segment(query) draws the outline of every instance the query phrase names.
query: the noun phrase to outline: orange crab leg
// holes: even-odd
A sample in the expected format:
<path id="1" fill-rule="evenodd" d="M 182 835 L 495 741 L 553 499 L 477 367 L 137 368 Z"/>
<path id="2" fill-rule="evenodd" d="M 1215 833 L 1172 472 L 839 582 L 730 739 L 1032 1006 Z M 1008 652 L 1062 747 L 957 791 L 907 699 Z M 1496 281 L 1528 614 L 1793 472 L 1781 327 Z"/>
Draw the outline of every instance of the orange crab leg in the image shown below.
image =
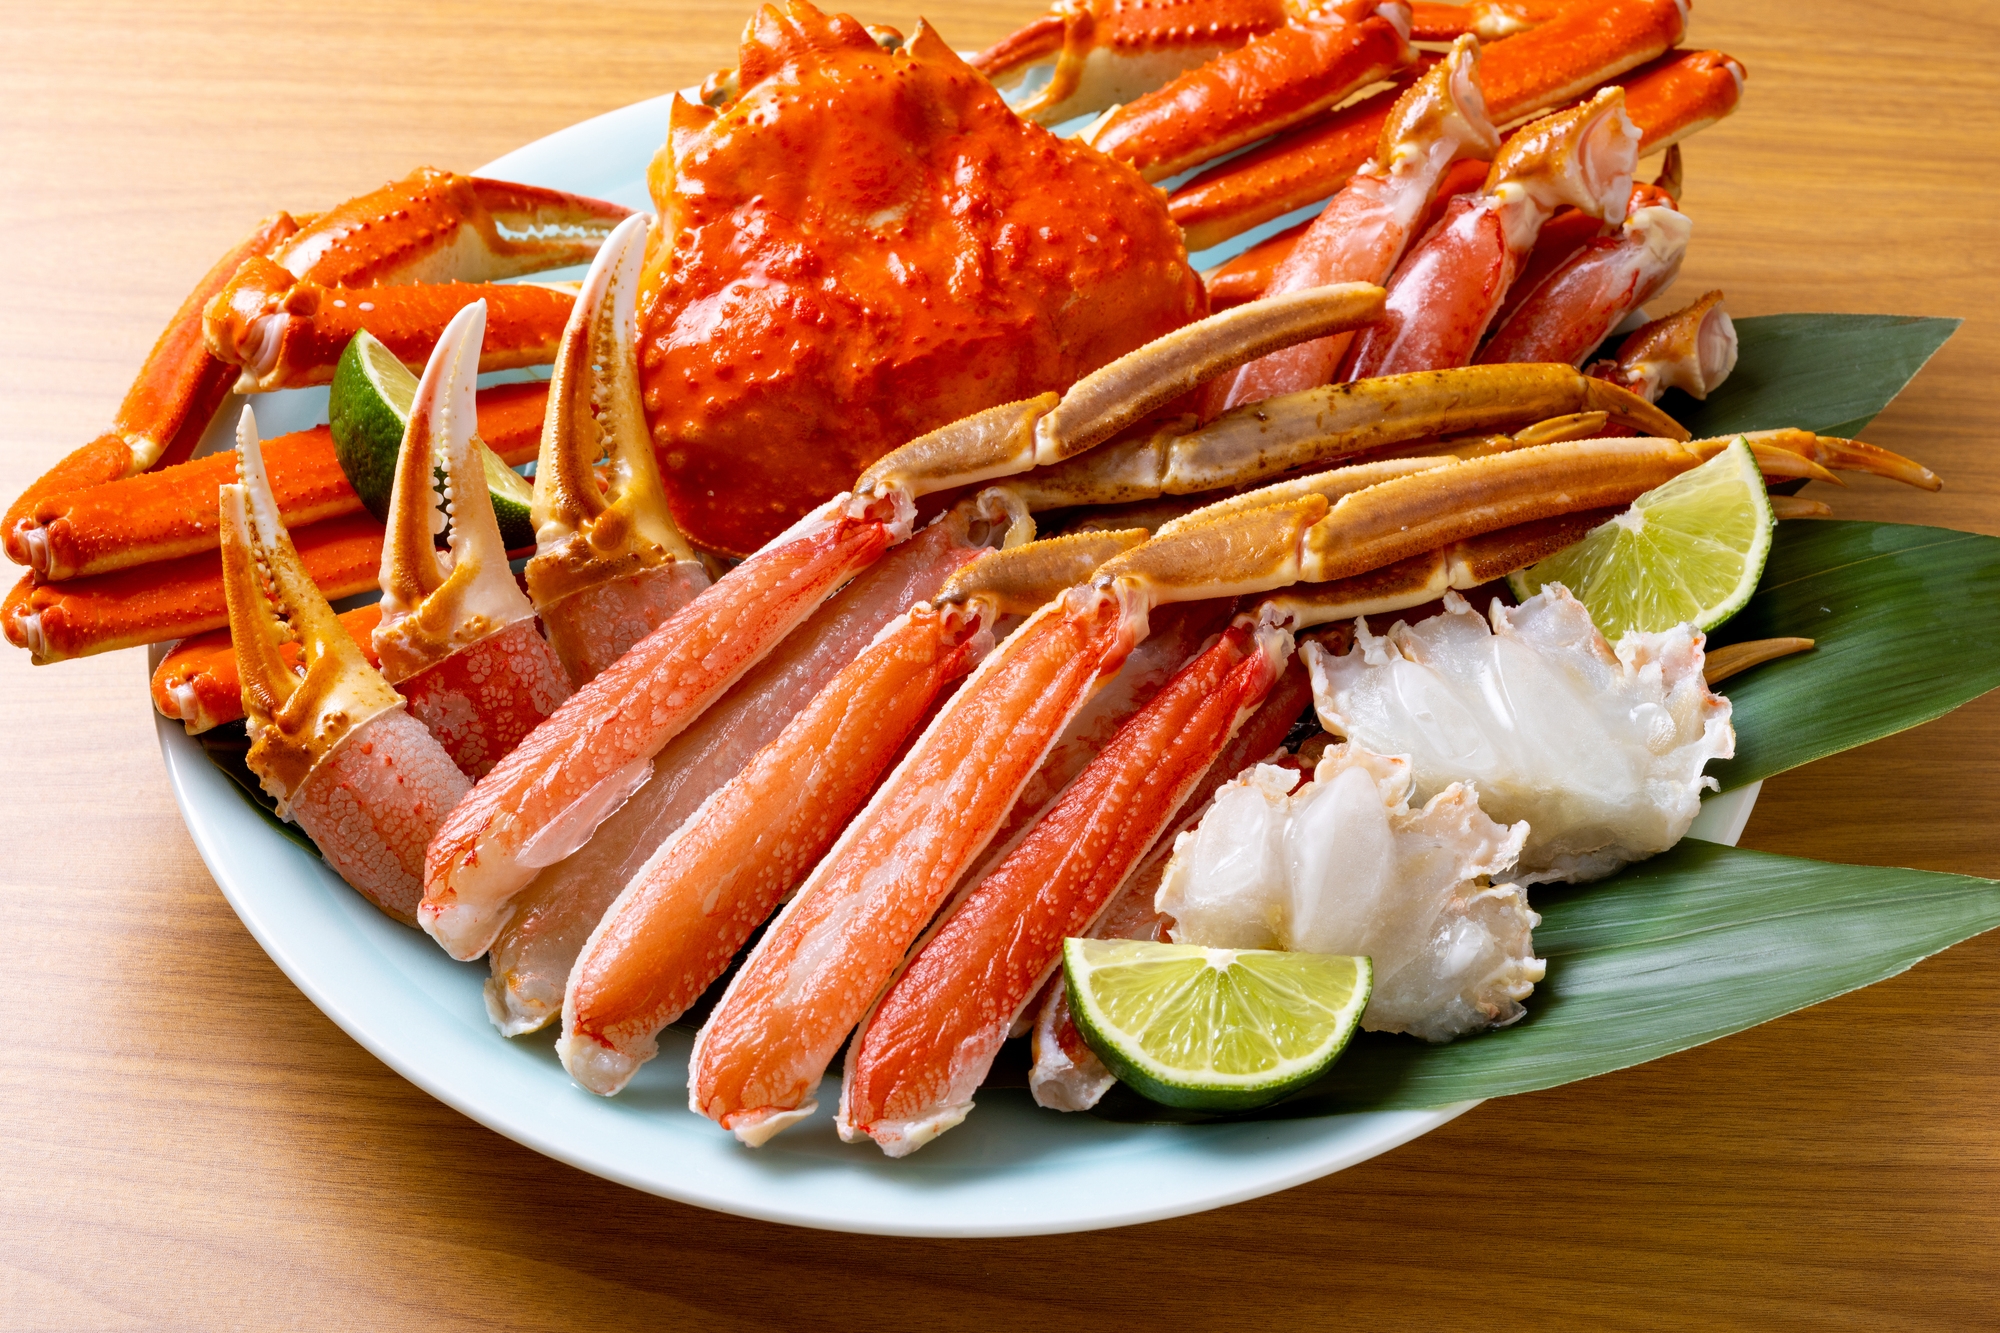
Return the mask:
<path id="1" fill-rule="evenodd" d="M 979 614 L 921 603 L 896 622 L 809 702 L 792 722 L 676 831 L 604 915 L 572 971 L 564 1003 L 564 1034 L 558 1050 L 571 1074 L 595 1092 L 615 1093 L 654 1049 L 654 1035 L 688 1008 L 717 977 L 788 892 L 825 853 L 869 795 L 946 684 L 964 673 L 991 641 Z"/>
<path id="2" fill-rule="evenodd" d="M 903 1156 L 963 1119 L 1017 1015 L 1029 1004 L 1058 960 L 1064 937 L 1084 932 L 1153 843 L 1235 730 L 1264 697 L 1291 651 L 1290 634 L 1268 630 L 1269 644 L 1240 626 L 1193 660 L 1123 728 L 1006 860 L 967 894 L 889 989 L 849 1049 L 839 1121 L 843 1138 L 873 1137 L 891 1156 Z"/>
<path id="3" fill-rule="evenodd" d="M 1273 30 L 1111 113 L 1088 137 L 1099 150 L 1138 169 L 1145 180 L 1156 181 L 1315 116 L 1415 61 L 1404 27 L 1408 12 L 1391 0 L 1353 23 L 1335 13 L 1315 14 Z"/>
<path id="4" fill-rule="evenodd" d="M 553 360 L 574 300 L 568 292 L 530 284 L 502 285 L 447 282 L 384 288 L 343 288 L 297 279 L 269 260 L 254 259 L 245 264 L 211 310 L 211 324 L 220 320 L 231 342 L 223 345 L 241 366 L 237 389 L 247 393 L 330 383 L 340 354 L 355 334 L 366 329 L 406 364 L 420 368 L 426 361 L 444 324 L 462 308 L 482 299 L 488 301 L 490 337 L 479 362 L 482 373 L 545 364 Z"/>
<path id="5" fill-rule="evenodd" d="M 1170 197 L 1169 213 L 1184 231 L 1190 252 L 1204 249 L 1287 212 L 1332 196 L 1371 155 L 1398 94 L 1390 89 L 1195 176 Z M 1611 0 L 1603 4 L 1580 4 L 1524 34 L 1493 45 L 1483 56 L 1480 72 L 1490 118 L 1499 126 L 1556 107 L 1668 51 L 1685 29 L 1682 0 Z M 1640 97 L 1641 109 L 1653 116 L 1656 106 L 1676 106 L 1672 99 Z M 1681 135 L 1699 126 L 1674 120 Z M 1641 147 L 1642 153 L 1667 144 L 1664 139 Z"/>
<path id="6" fill-rule="evenodd" d="M 580 689 L 479 782 L 446 822 L 431 845 L 420 919 L 428 932 L 461 961 L 482 955 L 505 923 L 508 904 L 539 869 L 569 856 L 651 774 L 651 758 L 846 581 L 879 559 L 893 537 L 888 524 L 871 517 L 852 517 L 845 496 L 800 524 L 795 538 L 775 543 L 730 572 Z"/>
<path id="7" fill-rule="evenodd" d="M 1399 98 L 1373 160 L 1348 181 L 1276 270 L 1269 291 L 1274 294 L 1346 280 L 1386 284 L 1400 260 L 1445 173 L 1458 158 L 1489 159 L 1499 146 L 1498 134 L 1486 117 L 1477 79 L 1478 45 L 1471 37 L 1461 37 L 1450 53 Z M 1353 335 L 1338 335 L 1295 345 L 1254 361 L 1237 371 L 1224 397 L 1224 408 L 1328 383 Z"/>
<path id="8" fill-rule="evenodd" d="M 221 629 L 190 637 L 177 645 L 161 662 L 151 678 L 151 693 L 156 708 L 162 716 L 182 721 L 191 735 L 244 718 L 240 676 L 235 649 L 228 629 Z M 380 604 L 370 604 L 341 614 L 338 619 L 371 666 L 380 666 L 372 645 L 372 633 L 380 618 Z M 286 668 L 297 669 L 299 657 L 298 645 L 286 643 L 279 650 Z"/>
<path id="9" fill-rule="evenodd" d="M 755 1145 L 810 1112 L 821 1077 L 845 1038 L 889 980 L 913 941 L 991 837 L 1056 739 L 1099 681 L 1116 670 L 1145 627 L 1118 596 L 1083 588 L 1044 605 L 974 672 L 844 833 L 750 955 L 697 1038 L 690 1062 L 690 1106 Z"/>
<path id="10" fill-rule="evenodd" d="M 1173 77 L 1241 46 L 1247 39 L 1283 25 L 1288 13 L 1280 0 L 1152 0 L 1144 4 L 1075 0 L 1033 21 L 972 59 L 971 64 L 1003 90 L 1014 88 L 1033 67 L 1055 58 L 1049 83 L 1034 96 L 1015 105 L 1019 115 L 1049 125 L 1132 100 Z"/>
<path id="11" fill-rule="evenodd" d="M 1629 335 L 1619 347 L 1616 358 L 1592 364 L 1587 373 L 1622 387 L 1652 403 L 1670 387 L 1679 388 L 1698 399 L 1705 399 L 1709 390 L 1720 384 L 1735 367 L 1739 346 L 1731 318 L 1721 305 L 1723 293 L 1716 289 L 1680 310 L 1646 324 Z"/>
<path id="12" fill-rule="evenodd" d="M 236 388 L 245 393 L 326 382 L 346 341 L 365 327 L 413 368 L 421 368 L 445 322 L 461 308 L 482 297 L 489 302 L 489 338 L 480 363 L 484 371 L 538 364 L 551 360 L 571 303 L 568 294 L 530 286 L 490 289 L 495 280 L 586 262 L 629 209 L 556 190 L 423 169 L 373 192 L 352 199 L 319 217 L 270 255 L 246 262 L 205 308 L 204 333 L 213 355 L 243 369 Z"/>
<path id="13" fill-rule="evenodd" d="M 1644 186 L 1635 187 L 1633 205 L 1618 233 L 1588 241 L 1545 277 L 1504 317 L 1477 357 L 1480 362 L 1559 362 L 1578 364 L 1599 346 L 1628 315 L 1665 289 L 1679 273 L 1693 224 L 1662 194 Z"/>
<path id="14" fill-rule="evenodd" d="M 44 582 L 84 577 L 215 549 L 218 539 L 217 486 L 234 479 L 235 457 L 225 453 L 73 492 L 51 495 L 36 505 L 15 531 L 27 563 Z M 362 506 L 337 462 L 329 429 L 322 426 L 265 441 L 264 456 L 278 510 L 288 526 L 299 527 L 359 511 Z M 547 385 L 534 383 L 495 387 L 478 394 L 478 435 L 510 465 L 533 459 L 538 449 Z"/>
<path id="15" fill-rule="evenodd" d="M 0 521 L 6 554 L 17 563 L 30 563 L 15 534 L 44 498 L 109 482 L 183 460 L 193 452 L 234 379 L 236 370 L 210 355 L 203 336 L 203 309 L 246 260 L 266 254 L 298 231 L 298 222 L 282 213 L 260 224 L 246 240 L 224 255 L 196 286 L 155 344 L 117 412 L 112 430 L 65 457 L 23 492 Z"/>
<path id="16" fill-rule="evenodd" d="M 25 575 L 0 606 L 0 628 L 10 643 L 30 651 L 37 664 L 180 638 L 215 629 L 228 622 L 219 557 L 212 551 L 79 579 L 38 585 L 32 575 Z M 335 599 L 374 589 L 382 546 L 383 526 L 365 513 L 355 513 L 303 528 L 293 536 L 305 568 L 327 598 Z"/>
<path id="17" fill-rule="evenodd" d="M 1629 197 L 1638 135 L 1622 111 L 1623 90 L 1611 87 L 1582 106 L 1539 120 L 1501 149 L 1482 196 L 1453 199 L 1443 222 L 1406 258 L 1391 281 L 1384 320 L 1359 335 L 1341 368 L 1341 378 L 1357 379 L 1465 365 L 1470 360 L 1540 230 L 1561 203 L 1620 222 Z"/>

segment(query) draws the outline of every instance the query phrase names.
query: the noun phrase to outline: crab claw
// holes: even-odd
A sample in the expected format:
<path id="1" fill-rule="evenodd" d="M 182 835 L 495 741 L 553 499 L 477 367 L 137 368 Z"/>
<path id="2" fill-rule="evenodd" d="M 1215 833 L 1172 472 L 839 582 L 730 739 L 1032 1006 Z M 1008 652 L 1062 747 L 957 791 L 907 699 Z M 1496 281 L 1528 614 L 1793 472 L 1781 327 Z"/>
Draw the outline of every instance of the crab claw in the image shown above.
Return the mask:
<path id="1" fill-rule="evenodd" d="M 670 516 L 640 399 L 635 344 L 635 304 L 651 218 L 638 214 L 623 221 L 599 251 L 565 329 L 553 376 L 531 511 L 537 534 L 537 553 L 525 568 L 527 583 L 557 653 L 575 685 L 583 684 L 708 586 L 708 575 Z M 609 490 L 601 486 L 595 468 L 601 458 L 608 466 Z"/>
<path id="2" fill-rule="evenodd" d="M 619 205 L 552 190 L 422 168 L 405 179 L 349 201 L 317 218 L 269 256 L 249 258 L 207 305 L 203 318 L 205 340 L 216 358 L 241 368 L 237 391 L 256 392 L 326 382 L 347 339 L 363 328 L 377 336 L 408 364 L 421 366 L 446 318 L 475 299 L 488 299 L 491 332 L 482 369 L 497 370 L 548 361 L 570 304 L 567 293 L 536 286 L 480 288 L 501 279 L 589 261 L 613 226 L 630 212 Z"/>
<path id="3" fill-rule="evenodd" d="M 284 815 L 307 831 L 335 871 L 387 913 L 411 921 L 420 895 L 423 852 L 437 826 L 470 786 L 440 746 L 404 709 L 397 693 L 369 663 L 318 590 L 285 531 L 265 477 L 253 413 L 246 407 L 237 431 L 241 482 L 220 487 L 223 577 L 251 744 L 245 760 Z M 286 662 L 284 648 L 297 644 L 299 668 Z"/>
<path id="4" fill-rule="evenodd" d="M 514 580 L 485 479 L 484 451 L 475 434 L 477 363 L 486 307 L 483 301 L 465 307 L 447 326 L 420 382 L 398 459 L 380 573 L 382 617 L 372 636 L 385 675 L 409 699 L 410 708 L 470 776 L 479 777 L 570 694 L 568 680 L 536 626 L 534 607 Z M 449 561 L 440 561 L 433 537 L 444 525 L 450 518 Z M 437 492 L 434 471 L 441 466 L 447 482 L 443 498 Z"/>

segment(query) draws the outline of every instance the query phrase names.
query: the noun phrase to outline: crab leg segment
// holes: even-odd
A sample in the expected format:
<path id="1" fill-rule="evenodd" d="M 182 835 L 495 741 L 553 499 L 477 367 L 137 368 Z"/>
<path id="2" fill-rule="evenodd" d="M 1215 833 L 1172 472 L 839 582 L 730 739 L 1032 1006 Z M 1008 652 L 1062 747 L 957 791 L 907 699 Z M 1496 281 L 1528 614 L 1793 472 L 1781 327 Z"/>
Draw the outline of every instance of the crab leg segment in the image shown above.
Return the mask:
<path id="1" fill-rule="evenodd" d="M 586 262 L 628 209 L 560 191 L 425 169 L 321 215 L 269 256 L 247 260 L 205 309 L 205 337 L 215 357 L 242 368 L 238 391 L 253 392 L 326 382 L 347 340 L 365 327 L 411 366 L 422 366 L 447 318 L 476 299 L 488 299 L 490 340 L 483 350 L 482 371 L 547 363 L 571 305 L 567 294 L 529 285 L 487 290 L 496 280 Z"/>
<path id="2" fill-rule="evenodd" d="M 811 1112 L 821 1077 L 843 1041 L 893 975 L 910 946 L 1008 813 L 1048 750 L 1100 680 L 1113 673 L 1145 630 L 1144 605 L 1083 586 L 1045 603 L 1045 579 L 989 584 L 976 581 L 987 558 L 945 588 L 939 602 L 985 598 L 1001 611 L 1039 605 L 1030 618 L 974 671 L 846 830 L 749 956 L 697 1039 L 690 1066 L 690 1105 L 754 1146 Z"/>
<path id="3" fill-rule="evenodd" d="M 1477 354 L 1480 362 L 1559 362 L 1576 365 L 1597 348 L 1626 317 L 1664 290 L 1678 276 L 1693 225 L 1663 194 L 1644 186 L 1634 189 L 1635 206 L 1644 192 L 1654 201 L 1631 209 L 1616 235 L 1589 240 L 1522 298 Z"/>
<path id="4" fill-rule="evenodd" d="M 1235 730 L 1263 698 L 1292 652 L 1289 632 L 1238 627 L 1190 662 L 1150 703 L 1133 717 L 1012 853 L 957 905 L 882 999 L 849 1048 L 839 1122 L 843 1139 L 873 1138 L 891 1156 L 904 1156 L 963 1119 L 1016 1017 L 1025 1010 L 1059 959 L 1063 938 L 1085 931 L 1160 834 Z"/>
<path id="5" fill-rule="evenodd" d="M 1252 764 L 1271 759 L 1312 700 L 1310 675 L 1295 655 L 1255 711 L 1238 729 L 1176 812 L 1173 820 L 1086 932 L 1092 938 L 1163 939 L 1162 919 L 1154 907 L 1155 893 L 1172 853 L 1175 834 L 1196 824 L 1216 790 Z M 1032 1041 L 1034 1063 L 1029 1075 L 1030 1090 L 1038 1105 L 1054 1110 L 1079 1111 L 1091 1108 L 1115 1080 L 1083 1040 L 1070 1016 L 1063 978 L 1058 970 L 1044 986 L 1035 1007 Z"/>
<path id="6" fill-rule="evenodd" d="M 616 1093 L 656 1050 L 654 1035 L 693 1003 L 839 836 L 948 682 L 963 674 L 992 641 L 979 610 L 922 603 L 884 629 L 879 638 L 809 702 L 793 721 L 675 832 L 605 913 L 572 971 L 564 1004 L 564 1034 L 557 1050 L 577 1082 L 600 1094 Z"/>
<path id="7" fill-rule="evenodd" d="M 1569 6 L 1561 14 L 1523 34 L 1491 45 L 1483 54 L 1480 73 L 1489 116 L 1502 126 L 1563 105 L 1667 52 L 1685 31 L 1685 0 L 1610 0 Z M 1197 175 L 1172 194 L 1168 209 L 1185 233 L 1190 251 L 1204 249 L 1270 219 L 1332 195 L 1370 157 L 1397 94 L 1392 91 L 1373 96 Z M 1717 103 L 1713 90 L 1696 81 L 1648 81 L 1643 98 L 1635 78 L 1630 104 L 1662 117 L 1659 140 L 1642 143 L 1641 152 L 1652 151 L 1708 122 Z M 1689 101 L 1707 110 L 1685 115 Z M 1652 132 L 1655 122 L 1645 121 L 1641 131 Z"/>
<path id="8" fill-rule="evenodd" d="M 69 454 L 25 490 L 9 508 L 0 524 L 8 557 L 17 563 L 32 564 L 30 554 L 16 534 L 47 498 L 133 476 L 159 465 L 178 463 L 192 454 L 235 377 L 234 368 L 211 356 L 203 335 L 203 309 L 247 259 L 267 254 L 299 230 L 297 222 L 283 213 L 260 224 L 246 240 L 223 256 L 192 291 L 155 344 L 119 408 L 110 431 Z"/>
<path id="9" fill-rule="evenodd" d="M 1299 392 L 1239 407 L 1198 430 L 1179 426 L 1103 446 L 1091 455 L 1032 473 L 1006 487 L 1031 509 L 1149 499 L 1157 496 L 1194 494 L 1257 481 L 1392 445 L 1472 432 L 1508 429 L 1569 414 L 1600 411 L 1619 425 L 1646 434 L 1682 439 L 1687 433 L 1657 408 L 1612 384 L 1557 364 L 1465 367 L 1363 380 Z"/>
<path id="10" fill-rule="evenodd" d="M 221 628 L 229 622 L 219 553 L 207 552 L 67 581 L 37 585 L 33 575 L 24 575 L 0 607 L 0 628 L 10 643 L 30 651 L 37 664 L 181 638 Z M 364 512 L 303 527 L 295 537 L 296 550 L 305 570 L 327 598 L 338 599 L 375 588 L 382 547 L 382 526 Z"/>
<path id="11" fill-rule="evenodd" d="M 640 402 L 634 341 L 636 293 L 650 219 L 639 214 L 622 222 L 596 256 L 565 329 L 554 372 L 532 511 L 539 547 L 525 570 L 529 591 L 572 682 L 582 685 L 709 585 L 707 574 L 670 516 Z M 601 457 L 608 463 L 610 490 L 600 487 L 595 466 Z"/>
<path id="12" fill-rule="evenodd" d="M 1408 43 L 1409 10 L 1398 0 L 1344 7 L 1356 14 L 1351 20 L 1338 6 L 1311 13 L 1262 35 L 1114 111 L 1091 130 L 1088 139 L 1099 150 L 1138 169 L 1145 180 L 1156 181 L 1319 114 L 1413 62 L 1417 56 Z"/>
<path id="13" fill-rule="evenodd" d="M 1050 80 L 1032 96 L 1014 104 L 1020 115 L 1047 126 L 1134 100 L 1178 75 L 1238 48 L 1249 38 L 1278 28 L 1287 20 L 1287 6 L 1272 0 L 1065 0 L 1055 8 L 975 57 L 970 63 L 1005 93 L 1018 89 L 1033 70 L 1051 66 Z"/>
<path id="14" fill-rule="evenodd" d="M 468 784 L 436 741 L 406 713 L 398 695 L 369 663 L 322 596 L 285 532 L 264 477 L 252 413 L 246 408 L 239 427 L 238 452 L 243 481 L 221 488 L 223 578 L 251 742 L 246 761 L 286 818 L 296 820 L 342 877 L 388 914 L 408 921 L 417 905 L 424 848 L 445 813 L 464 795 Z M 296 667 L 286 661 L 285 647 L 297 644 Z"/>
<path id="15" fill-rule="evenodd" d="M 585 941 L 614 899 L 672 832 L 767 744 L 781 736 L 792 719 L 898 615 L 932 596 L 951 574 L 986 551 L 991 518 L 975 503 L 956 507 L 851 581 L 713 706 L 655 755 L 651 779 L 570 858 L 539 872 L 490 951 L 491 973 L 486 989 L 489 1015 L 508 1036 L 537 1030 L 560 1013 L 566 981 Z"/>
<path id="16" fill-rule="evenodd" d="M 1213 377 L 1254 358 L 1305 340 L 1366 325 L 1380 314 L 1381 290 L 1369 284 L 1348 283 L 1302 290 L 1216 314 L 1161 337 L 1081 379 L 1060 397 L 1052 394 L 987 409 L 884 454 L 856 483 L 857 494 L 918 496 L 1009 477 L 1057 464 L 1094 448 Z"/>
<path id="17" fill-rule="evenodd" d="M 1669 388 L 1678 388 L 1701 401 L 1732 372 L 1738 356 L 1738 340 L 1731 319 L 1722 307 L 1723 293 L 1718 290 L 1709 292 L 1689 306 L 1642 326 L 1623 341 L 1615 359 L 1592 364 L 1587 373 L 1626 388 L 1651 403 Z"/>
<path id="18" fill-rule="evenodd" d="M 409 707 L 470 777 L 479 778 L 569 695 L 569 683 L 534 621 L 534 608 L 513 578 L 476 449 L 474 391 L 486 304 L 477 301 L 452 318 L 422 376 L 399 453 L 380 574 L 382 616 L 372 636 L 384 674 L 408 700 Z M 434 548 L 434 536 L 445 524 L 449 510 L 450 554 L 447 568 Z M 444 498 L 435 491 L 435 469 L 441 464 L 447 480 Z"/>
<path id="19" fill-rule="evenodd" d="M 465 961 L 483 955 L 505 922 L 511 901 L 539 869 L 566 858 L 649 777 L 652 758 L 849 578 L 878 560 L 895 535 L 889 520 L 850 514 L 851 499 L 839 496 L 683 608 L 577 692 L 486 775 L 449 818 L 430 848 L 421 923 L 455 957 Z"/>
<path id="20" fill-rule="evenodd" d="M 1477 79 L 1478 45 L 1472 37 L 1461 37 L 1449 53 L 1397 100 L 1373 159 L 1356 174 L 1313 223 L 1272 276 L 1270 295 L 1335 282 L 1387 283 L 1448 167 L 1461 158 L 1491 159 L 1500 142 L 1486 114 Z M 1235 374 L 1224 404 L 1230 407 L 1330 382 L 1350 339 L 1339 335 L 1293 346 L 1246 365 Z"/>
<path id="21" fill-rule="evenodd" d="M 216 549 L 219 526 L 217 488 L 234 477 L 234 456 L 220 454 L 95 486 L 44 497 L 14 530 L 26 562 L 44 582 L 82 577 Z M 361 504 L 340 468 L 327 426 L 265 440 L 262 452 L 280 515 L 292 529 L 360 511 Z M 547 386 L 537 384 L 497 386 L 478 395 L 479 434 L 504 460 L 518 464 L 535 456 Z"/>
<path id="22" fill-rule="evenodd" d="M 1624 114 L 1622 89 L 1605 89 L 1581 107 L 1543 119 L 1511 139 L 1495 161 L 1483 195 L 1454 199 L 1438 227 L 1404 260 L 1391 283 L 1384 321 L 1355 340 L 1342 370 L 1348 379 L 1462 365 L 1470 361 L 1543 225 L 1563 203 L 1613 223 L 1622 222 L 1630 193 L 1638 133 Z"/>
<path id="23" fill-rule="evenodd" d="M 183 722 L 190 736 L 244 718 L 241 681 L 232 639 L 226 629 L 195 636 L 179 643 L 163 659 L 151 678 L 151 694 L 160 715 Z M 372 632 L 380 617 L 380 604 L 371 604 L 340 614 L 339 622 L 361 649 L 371 666 L 380 666 L 373 655 Z M 280 652 L 289 670 L 298 670 L 299 649 L 295 643 L 281 644 Z"/>

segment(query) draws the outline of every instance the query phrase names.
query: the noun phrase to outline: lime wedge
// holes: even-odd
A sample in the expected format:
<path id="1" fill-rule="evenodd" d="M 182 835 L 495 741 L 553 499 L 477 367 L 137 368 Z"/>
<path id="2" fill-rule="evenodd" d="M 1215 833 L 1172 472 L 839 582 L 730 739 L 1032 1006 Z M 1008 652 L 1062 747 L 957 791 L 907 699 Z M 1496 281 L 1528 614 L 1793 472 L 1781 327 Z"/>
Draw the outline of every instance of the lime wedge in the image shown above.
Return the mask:
<path id="1" fill-rule="evenodd" d="M 328 417 L 338 463 L 367 510 L 381 521 L 387 522 L 397 459 L 419 381 L 384 344 L 364 330 L 356 334 L 339 358 L 330 391 Z M 481 442 L 475 442 L 504 542 L 511 551 L 536 544 L 530 513 L 532 486 Z"/>
<path id="2" fill-rule="evenodd" d="M 1267 1104 L 1317 1078 L 1335 1061 L 1358 1025 L 1371 990 L 1372 970 L 1369 958 L 1257 950 L 1238 950 L 1127 940 L 1069 938 L 1064 943 L 1064 968 L 1072 1014 L 1085 1040 L 1120 1079 L 1151 1100 L 1174 1107 L 1237 1111 Z"/>
<path id="3" fill-rule="evenodd" d="M 1716 457 L 1638 497 L 1628 511 L 1595 528 L 1583 540 L 1508 578 L 1515 595 L 1524 599 L 1550 583 L 1562 583 L 1584 604 L 1599 631 L 1613 643 L 1628 631 L 1659 632 L 1688 621 L 1706 632 L 1740 610 L 1754 591 L 1771 547 L 1774 519 L 1759 468 L 1747 441 L 1740 437 Z"/>

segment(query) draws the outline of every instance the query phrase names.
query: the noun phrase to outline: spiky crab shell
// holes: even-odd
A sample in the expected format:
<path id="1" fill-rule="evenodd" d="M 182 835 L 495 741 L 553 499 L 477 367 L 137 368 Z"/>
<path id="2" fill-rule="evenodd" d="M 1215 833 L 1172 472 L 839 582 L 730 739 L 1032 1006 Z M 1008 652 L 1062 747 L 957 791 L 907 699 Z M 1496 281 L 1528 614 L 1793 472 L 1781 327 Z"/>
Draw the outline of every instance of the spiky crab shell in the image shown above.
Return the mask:
<path id="1" fill-rule="evenodd" d="M 741 554 L 755 549 L 890 449 L 985 407 L 1068 386 L 1085 373 L 1204 313 L 1204 295 L 1159 195 L 1129 170 L 1016 117 L 990 85 L 923 25 L 901 51 L 882 51 L 858 23 L 798 4 L 761 11 L 742 46 L 743 96 L 720 113 L 681 104 L 653 180 L 664 232 L 639 309 L 645 406 L 674 518 L 696 544 Z"/>

